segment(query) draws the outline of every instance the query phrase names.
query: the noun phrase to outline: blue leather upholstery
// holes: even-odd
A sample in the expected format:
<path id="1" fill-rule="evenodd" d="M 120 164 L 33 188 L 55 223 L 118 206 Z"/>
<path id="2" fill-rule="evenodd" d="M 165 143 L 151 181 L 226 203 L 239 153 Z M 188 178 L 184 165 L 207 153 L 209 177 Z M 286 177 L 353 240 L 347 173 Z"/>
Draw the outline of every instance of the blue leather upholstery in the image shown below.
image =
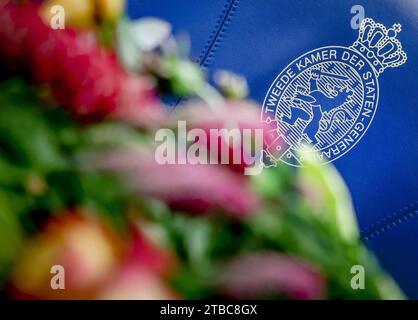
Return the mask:
<path id="1" fill-rule="evenodd" d="M 129 12 L 132 17 L 149 16 L 159 16 L 172 23 L 176 32 L 185 31 L 190 34 L 193 46 L 192 53 L 195 59 L 210 71 L 220 68 L 231 70 L 244 75 L 248 80 L 252 98 L 261 104 L 273 80 L 294 59 L 313 49 L 329 45 L 350 46 L 357 37 L 358 31 L 351 28 L 351 7 L 357 3 L 365 8 L 365 15 L 389 27 L 396 23 L 402 23 L 402 31 L 398 36 L 408 56 L 407 64 L 394 69 L 388 69 L 379 77 L 380 89 L 379 105 L 372 124 L 364 136 L 354 148 L 334 163 L 345 179 L 351 191 L 361 229 L 367 242 L 375 251 L 384 265 L 393 275 L 411 298 L 418 298 L 418 256 L 415 251 L 418 240 L 418 227 L 417 206 L 413 206 L 387 220 L 383 219 L 418 200 L 418 58 L 418 0 L 361 0 L 357 1 L 343 0 L 217 0 L 206 1 L 186 0 L 167 1 L 160 0 L 130 0 Z"/>

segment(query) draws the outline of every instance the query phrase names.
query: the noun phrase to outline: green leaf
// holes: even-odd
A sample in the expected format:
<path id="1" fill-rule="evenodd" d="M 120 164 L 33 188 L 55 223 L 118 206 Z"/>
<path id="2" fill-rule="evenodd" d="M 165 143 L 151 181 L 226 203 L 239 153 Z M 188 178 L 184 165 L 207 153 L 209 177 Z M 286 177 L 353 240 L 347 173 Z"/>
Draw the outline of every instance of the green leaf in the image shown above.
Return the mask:
<path id="1" fill-rule="evenodd" d="M 16 258 L 19 254 L 22 244 L 23 240 L 23 236 L 17 216 L 11 210 L 8 203 L 7 197 L 4 193 L 0 192 L 0 287 L 3 283 L 8 274 L 9 269 Z"/>
<path id="2" fill-rule="evenodd" d="M 251 182 L 256 192 L 261 196 L 266 199 L 276 199 L 285 193 L 287 193 L 293 189 L 293 177 L 291 169 L 284 165 L 279 164 L 278 166 L 268 168 L 264 168 L 260 175 L 254 175 L 250 176 Z"/>
<path id="3" fill-rule="evenodd" d="M 60 168 L 65 166 L 65 161 L 60 152 L 55 134 L 45 119 L 37 98 L 32 92 L 31 88 L 19 78 L 16 78 L 0 84 L 0 152 L 9 158 L 14 163 L 29 167 L 34 167 L 43 170 L 53 168 Z"/>
<path id="4" fill-rule="evenodd" d="M 170 55 L 162 58 L 161 62 L 164 76 L 170 82 L 172 89 L 175 94 L 188 96 L 189 95 L 198 94 L 205 86 L 205 82 L 204 75 L 199 65 L 189 61 L 183 60 L 179 57 L 175 55 Z"/>
<path id="5" fill-rule="evenodd" d="M 312 208 L 318 207 L 323 214 L 322 218 L 329 221 L 334 226 L 341 238 L 350 243 L 357 242 L 359 238 L 359 233 L 356 219 L 348 189 L 343 180 L 335 168 L 331 165 L 322 165 L 315 156 L 307 157 L 303 168 L 298 169 L 298 176 L 299 182 L 303 190 L 307 193 L 310 198 Z"/>

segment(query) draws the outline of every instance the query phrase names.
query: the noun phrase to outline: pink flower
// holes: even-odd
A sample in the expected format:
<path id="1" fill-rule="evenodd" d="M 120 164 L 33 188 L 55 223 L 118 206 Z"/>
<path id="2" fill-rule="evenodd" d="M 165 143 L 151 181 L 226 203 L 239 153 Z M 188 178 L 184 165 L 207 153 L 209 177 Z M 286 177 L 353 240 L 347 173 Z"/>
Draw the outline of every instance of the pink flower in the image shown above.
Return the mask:
<path id="1" fill-rule="evenodd" d="M 169 300 L 178 299 L 178 297 L 167 285 L 161 278 L 150 272 L 129 264 L 120 268 L 117 274 L 98 292 L 97 299 L 102 300 Z"/>
<path id="2" fill-rule="evenodd" d="M 142 148 L 138 150 L 122 151 L 111 153 L 92 161 L 99 167 L 120 173 L 130 182 L 132 190 L 138 193 L 165 201 L 174 208 L 185 210 L 192 213 L 200 213 L 220 211 L 233 217 L 244 217 L 256 213 L 258 208 L 258 198 L 249 185 L 248 181 L 242 174 L 236 173 L 224 167 L 213 165 L 192 165 L 184 164 L 160 165 L 154 160 L 154 150 Z"/>
<path id="3" fill-rule="evenodd" d="M 297 259 L 275 252 L 265 252 L 261 253 L 248 254 L 234 259 L 231 263 L 226 266 L 221 279 L 221 283 L 226 296 L 241 299 L 249 299 L 259 297 L 263 297 L 284 296 L 293 299 L 321 299 L 324 293 L 325 285 L 324 277 L 312 266 Z"/>
<path id="4" fill-rule="evenodd" d="M 196 128 L 204 130 L 209 138 L 211 129 L 225 129 L 229 130 L 234 129 L 239 129 L 243 138 L 243 130 L 251 130 L 252 139 L 256 137 L 255 130 L 262 130 L 261 141 L 260 147 L 263 148 L 271 143 L 271 135 L 267 134 L 274 128 L 260 121 L 260 107 L 250 102 L 231 100 L 233 101 L 225 101 L 224 106 L 216 106 L 218 110 L 216 111 L 208 106 L 203 104 L 190 103 L 176 112 L 171 120 L 174 127 L 179 120 L 187 120 L 187 130 Z M 217 141 L 207 141 L 208 154 L 218 148 L 218 162 L 221 163 L 221 150 L 225 148 L 229 151 L 229 163 L 227 164 L 229 168 L 242 174 L 245 168 L 254 165 L 253 163 L 245 163 L 249 156 L 255 156 L 254 149 L 254 145 L 252 148 L 244 139 L 239 143 L 229 142 L 220 137 Z M 239 155 L 238 163 L 233 163 L 234 158 L 234 154 Z"/>
<path id="5" fill-rule="evenodd" d="M 117 101 L 118 108 L 112 113 L 112 116 L 130 123 L 134 125 L 147 126 L 151 125 L 156 126 L 160 125 L 165 119 L 165 114 L 163 108 L 156 99 L 153 85 L 148 78 L 127 74 L 122 82 L 123 84 L 118 96 Z"/>

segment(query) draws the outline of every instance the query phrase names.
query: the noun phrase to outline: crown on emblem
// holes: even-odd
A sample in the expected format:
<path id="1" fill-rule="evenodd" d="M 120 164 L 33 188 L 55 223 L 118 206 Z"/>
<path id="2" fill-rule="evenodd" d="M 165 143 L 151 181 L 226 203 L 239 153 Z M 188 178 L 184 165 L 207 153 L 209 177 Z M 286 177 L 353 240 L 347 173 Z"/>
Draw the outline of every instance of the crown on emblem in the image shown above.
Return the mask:
<path id="1" fill-rule="evenodd" d="M 374 21 L 372 18 L 367 18 L 362 21 L 359 31 L 359 35 L 352 47 L 367 57 L 374 67 L 378 74 L 382 73 L 385 69 L 390 67 L 393 68 L 397 67 L 405 63 L 407 59 L 407 54 L 403 51 L 401 42 L 396 37 L 401 30 L 401 24 L 394 24 L 392 28 L 388 29 L 383 25 Z"/>

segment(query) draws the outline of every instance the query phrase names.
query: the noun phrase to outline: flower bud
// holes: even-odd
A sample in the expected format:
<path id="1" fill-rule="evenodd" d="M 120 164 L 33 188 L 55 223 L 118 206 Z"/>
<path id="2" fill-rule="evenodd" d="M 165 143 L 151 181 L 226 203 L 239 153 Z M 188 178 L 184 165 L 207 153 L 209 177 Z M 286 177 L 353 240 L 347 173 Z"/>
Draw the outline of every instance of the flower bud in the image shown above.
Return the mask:
<path id="1" fill-rule="evenodd" d="M 51 20 L 56 12 L 52 9 L 56 6 L 62 6 L 65 17 L 65 25 L 66 25 L 79 29 L 91 29 L 96 23 L 98 17 L 99 20 L 113 23 L 123 12 L 125 5 L 125 0 L 48 0 L 42 5 L 41 14 L 46 24 L 50 25 Z"/>
<path id="2" fill-rule="evenodd" d="M 96 11 L 98 14 L 103 20 L 111 22 L 115 22 L 120 16 L 124 10 L 125 4 L 125 0 L 96 0 Z"/>
<path id="3" fill-rule="evenodd" d="M 76 213 L 63 213 L 58 218 L 54 218 L 49 221 L 44 230 L 33 239 L 29 241 L 20 259 L 14 268 L 11 282 L 17 297 L 44 299 L 57 298 L 87 298 L 92 296 L 96 288 L 101 285 L 115 268 L 118 262 L 119 252 L 118 242 L 112 232 L 96 220 L 83 217 Z M 56 290 L 51 286 L 54 266 L 62 267 L 63 273 L 63 288 Z"/>
<path id="4" fill-rule="evenodd" d="M 89 29 L 93 27 L 95 23 L 95 4 L 93 0 L 48 0 L 42 5 L 41 10 L 41 14 L 46 24 L 50 25 L 55 13 L 52 10 L 54 6 L 62 6 L 64 12 L 65 22 L 65 26 L 70 26 L 79 29 Z"/>

